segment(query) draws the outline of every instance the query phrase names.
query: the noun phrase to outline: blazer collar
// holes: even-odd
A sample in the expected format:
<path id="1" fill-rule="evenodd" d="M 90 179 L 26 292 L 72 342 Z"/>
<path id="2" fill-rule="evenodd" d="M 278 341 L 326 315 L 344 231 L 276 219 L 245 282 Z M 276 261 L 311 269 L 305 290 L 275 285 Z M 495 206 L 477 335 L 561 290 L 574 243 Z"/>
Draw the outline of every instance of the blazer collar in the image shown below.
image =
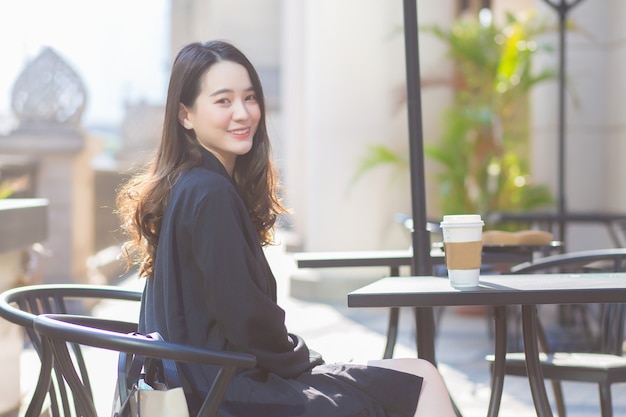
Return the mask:
<path id="1" fill-rule="evenodd" d="M 202 147 L 200 147 L 203 163 L 202 161 L 202 166 L 207 169 L 218 173 L 222 175 L 232 181 L 232 179 L 229 175 L 225 168 L 217 158 L 214 154 Z"/>

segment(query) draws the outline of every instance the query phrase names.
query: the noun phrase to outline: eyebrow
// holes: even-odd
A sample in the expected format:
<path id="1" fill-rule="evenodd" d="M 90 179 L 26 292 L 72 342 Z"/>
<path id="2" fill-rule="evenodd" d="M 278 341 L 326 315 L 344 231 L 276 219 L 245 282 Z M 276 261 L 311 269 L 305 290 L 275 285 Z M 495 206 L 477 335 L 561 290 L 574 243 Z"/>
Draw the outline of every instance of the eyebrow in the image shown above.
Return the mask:
<path id="1" fill-rule="evenodd" d="M 232 93 L 234 91 L 231 89 L 224 88 L 216 91 L 209 95 L 212 97 L 222 94 L 228 93 Z M 254 91 L 254 87 L 252 85 L 244 90 L 245 92 L 249 92 Z"/>

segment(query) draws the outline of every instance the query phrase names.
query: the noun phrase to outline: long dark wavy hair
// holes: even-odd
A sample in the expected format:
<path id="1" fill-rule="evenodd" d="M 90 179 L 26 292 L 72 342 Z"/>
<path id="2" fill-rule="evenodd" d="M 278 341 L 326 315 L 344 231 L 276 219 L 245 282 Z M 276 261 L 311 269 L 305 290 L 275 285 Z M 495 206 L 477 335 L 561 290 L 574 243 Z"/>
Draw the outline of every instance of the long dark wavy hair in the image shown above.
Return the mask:
<path id="1" fill-rule="evenodd" d="M 280 186 L 277 173 L 271 159 L 271 147 L 267 131 L 265 118 L 266 114 L 263 92 L 258 73 L 244 54 L 231 44 L 221 41 L 211 41 L 204 43 L 192 43 L 182 48 L 173 62 L 168 90 L 162 136 L 161 141 L 153 161 L 119 188 L 117 196 L 117 212 L 121 222 L 121 228 L 130 238 L 123 251 L 129 265 L 138 264 L 140 276 L 153 277 L 154 263 L 163 217 L 172 187 L 183 172 L 202 164 L 201 147 L 193 131 L 182 127 L 178 118 L 180 103 L 192 107 L 201 90 L 203 77 L 213 64 L 224 61 L 230 61 L 244 66 L 248 73 L 261 110 L 261 117 L 253 141 L 252 149 L 246 154 L 237 157 L 233 173 L 234 183 L 246 206 L 253 224 L 258 232 L 261 245 L 267 245 L 273 242 L 273 228 L 278 214 L 285 212 L 280 199 Z"/>

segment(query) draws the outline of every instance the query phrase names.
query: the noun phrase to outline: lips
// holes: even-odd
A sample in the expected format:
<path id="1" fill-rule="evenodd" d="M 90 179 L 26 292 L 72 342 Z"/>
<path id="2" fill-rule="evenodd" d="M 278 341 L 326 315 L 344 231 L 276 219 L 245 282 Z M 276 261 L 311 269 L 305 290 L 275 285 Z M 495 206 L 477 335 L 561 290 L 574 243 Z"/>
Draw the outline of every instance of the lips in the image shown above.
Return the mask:
<path id="1" fill-rule="evenodd" d="M 229 130 L 228 133 L 236 137 L 245 137 L 249 136 L 251 129 L 249 128 L 243 128 L 241 129 Z"/>

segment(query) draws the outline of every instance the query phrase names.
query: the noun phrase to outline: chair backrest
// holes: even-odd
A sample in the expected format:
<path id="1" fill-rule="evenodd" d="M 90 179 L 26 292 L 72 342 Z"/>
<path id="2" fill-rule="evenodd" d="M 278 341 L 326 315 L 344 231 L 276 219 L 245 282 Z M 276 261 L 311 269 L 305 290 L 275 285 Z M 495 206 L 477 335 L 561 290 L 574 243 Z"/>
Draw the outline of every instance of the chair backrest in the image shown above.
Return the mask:
<path id="1" fill-rule="evenodd" d="M 77 399 L 78 407 L 82 415 L 88 417 L 96 417 L 94 403 L 88 389 L 82 381 L 67 348 L 68 343 L 88 346 L 152 358 L 167 359 L 179 362 L 218 365 L 220 370 L 198 414 L 201 417 L 212 417 L 216 415 L 224 394 L 235 372 L 241 368 L 253 368 L 256 364 L 256 358 L 249 354 L 212 350 L 174 343 L 130 334 L 119 331 L 119 322 L 95 317 L 60 314 L 43 314 L 36 317 L 34 325 L 36 331 L 40 334 L 44 351 L 53 353 L 56 368 L 58 367 L 69 384 L 73 395 Z"/>
<path id="2" fill-rule="evenodd" d="M 515 274 L 550 273 L 583 273 L 606 272 L 626 272 L 626 248 L 611 248 L 609 249 L 602 249 L 572 252 L 554 255 L 536 259 L 532 261 L 516 265 L 511 268 L 510 273 Z M 598 349 L 600 352 L 621 355 L 623 351 L 624 331 L 624 326 L 626 318 L 626 304 L 622 303 L 606 304 L 601 305 L 599 329 Z M 548 350 L 546 339 L 540 341 L 544 348 Z"/>
<path id="3" fill-rule="evenodd" d="M 25 286 L 12 289 L 0 294 L 0 317 L 23 327 L 29 338 L 41 361 L 41 371 L 27 411 L 27 415 L 39 416 L 48 393 L 50 400 L 50 412 L 53 417 L 70 416 L 76 404 L 69 392 L 60 372 L 53 366 L 51 352 L 45 352 L 39 335 L 34 328 L 35 317 L 40 314 L 49 313 L 86 313 L 95 302 L 106 300 L 115 300 L 137 302 L 141 301 L 141 292 L 129 290 L 114 286 L 104 286 L 73 284 L 48 284 L 42 285 Z M 91 396 L 91 386 L 87 372 L 83 353 L 79 345 L 71 345 L 71 349 L 82 378 L 89 393 Z M 117 323 L 119 331 L 130 332 L 137 330 L 137 322 L 121 322 Z M 55 378 L 51 378 L 52 373 Z"/>
<path id="4" fill-rule="evenodd" d="M 580 251 L 565 253 L 539 258 L 513 266 L 510 270 L 510 273 L 517 274 L 523 274 L 539 272 L 543 273 L 551 270 L 564 273 L 571 272 L 621 272 L 626 271 L 626 248 L 612 248 L 608 249 L 603 249 Z"/>

